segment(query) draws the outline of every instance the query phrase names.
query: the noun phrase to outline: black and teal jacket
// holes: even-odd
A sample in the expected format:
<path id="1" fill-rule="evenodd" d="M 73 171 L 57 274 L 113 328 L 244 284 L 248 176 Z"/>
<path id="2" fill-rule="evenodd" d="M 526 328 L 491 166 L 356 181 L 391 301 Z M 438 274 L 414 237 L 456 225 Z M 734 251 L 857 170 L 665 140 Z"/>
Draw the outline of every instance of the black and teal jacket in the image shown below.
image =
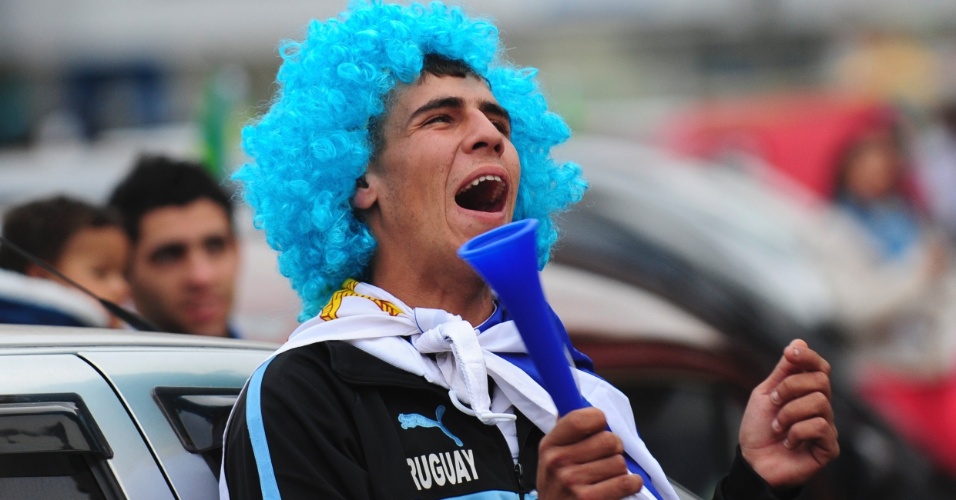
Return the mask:
<path id="1" fill-rule="evenodd" d="M 519 455 L 515 464 L 501 431 L 454 409 L 446 391 L 416 375 L 397 368 L 345 342 L 328 341 L 297 348 L 277 355 L 264 371 L 258 405 L 252 406 L 261 412 L 267 450 L 275 476 L 268 481 L 276 486 L 283 499 L 505 499 L 530 498 L 536 487 L 537 451 L 542 432 L 518 413 L 517 428 Z M 238 401 L 225 436 L 223 474 L 231 500 L 263 499 L 263 485 L 246 421 L 249 402 L 244 391 Z M 738 454 L 730 470 L 715 492 L 714 500 L 778 500 L 785 497 L 775 495 Z"/>
<path id="2" fill-rule="evenodd" d="M 502 434 L 496 426 L 488 426 L 454 408 L 446 390 L 387 363 L 347 343 L 332 341 L 308 345 L 279 354 L 270 362 L 262 378 L 260 402 L 266 438 L 278 489 L 283 499 L 366 499 L 519 498 L 535 489 L 538 444 L 543 433 L 519 413 L 517 423 L 519 453 L 517 465 Z M 260 477 L 246 421 L 245 393 L 237 403 L 227 434 L 223 468 L 231 499 L 262 499 Z"/>

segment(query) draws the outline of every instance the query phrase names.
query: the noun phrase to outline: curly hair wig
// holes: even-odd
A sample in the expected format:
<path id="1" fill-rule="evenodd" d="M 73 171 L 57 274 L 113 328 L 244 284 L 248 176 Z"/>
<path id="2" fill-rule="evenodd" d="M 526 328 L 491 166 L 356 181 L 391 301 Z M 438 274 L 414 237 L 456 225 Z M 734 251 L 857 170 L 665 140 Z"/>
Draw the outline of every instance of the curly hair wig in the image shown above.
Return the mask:
<path id="1" fill-rule="evenodd" d="M 374 151 L 368 128 L 385 113 L 388 95 L 397 84 L 414 82 L 419 76 L 427 53 L 462 61 L 488 82 L 494 97 L 512 115 L 512 141 L 519 154 L 522 168 L 514 220 L 534 218 L 540 222 L 537 243 L 540 267 L 545 266 L 558 233 L 551 216 L 580 200 L 587 186 L 577 165 L 570 163 L 557 164 L 551 157 L 550 149 L 570 137 L 570 130 L 559 116 L 549 111 L 536 79 L 537 69 L 516 67 L 505 60 L 497 29 L 490 21 L 468 18 L 460 8 L 431 4 L 392 5 L 376 0 L 352 2 L 345 12 L 324 22 L 312 20 L 303 41 L 283 41 L 278 48 L 283 62 L 277 74 L 278 90 L 268 111 L 242 131 L 242 145 L 251 159 L 233 175 L 242 184 L 245 199 L 254 210 L 254 224 L 265 232 L 269 245 L 279 253 L 279 268 L 302 298 L 301 320 L 314 316 L 347 277 L 364 277 L 377 243 L 365 224 L 355 217 L 350 204 L 358 178 L 363 175 Z"/>

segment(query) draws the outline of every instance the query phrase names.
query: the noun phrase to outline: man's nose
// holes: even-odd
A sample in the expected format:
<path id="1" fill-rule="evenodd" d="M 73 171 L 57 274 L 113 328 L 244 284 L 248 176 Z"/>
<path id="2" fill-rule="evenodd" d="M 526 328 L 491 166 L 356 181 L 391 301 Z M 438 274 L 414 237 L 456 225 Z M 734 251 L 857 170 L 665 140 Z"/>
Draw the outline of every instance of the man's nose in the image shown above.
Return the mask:
<path id="1" fill-rule="evenodd" d="M 203 252 L 193 252 L 189 257 L 187 269 L 187 280 L 190 284 L 199 286 L 210 284 L 215 276 L 215 263 L 211 257 Z"/>
<path id="2" fill-rule="evenodd" d="M 470 114 L 468 121 L 469 131 L 469 136 L 465 144 L 466 152 L 474 153 L 483 151 L 492 152 L 496 155 L 501 155 L 504 150 L 504 143 L 505 137 L 492 120 L 479 110 L 473 110 Z"/>

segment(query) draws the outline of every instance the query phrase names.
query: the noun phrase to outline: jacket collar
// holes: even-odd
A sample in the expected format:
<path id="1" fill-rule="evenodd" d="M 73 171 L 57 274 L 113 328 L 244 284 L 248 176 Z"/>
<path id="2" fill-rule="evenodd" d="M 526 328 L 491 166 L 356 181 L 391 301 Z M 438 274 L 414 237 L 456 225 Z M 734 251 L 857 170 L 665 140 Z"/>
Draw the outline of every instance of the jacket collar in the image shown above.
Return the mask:
<path id="1" fill-rule="evenodd" d="M 439 387 L 425 381 L 422 377 L 396 367 L 344 341 L 330 341 L 322 343 L 328 348 L 330 359 L 330 364 L 335 373 L 348 382 L 365 385 L 387 385 L 413 388 L 430 387 L 441 390 Z"/>

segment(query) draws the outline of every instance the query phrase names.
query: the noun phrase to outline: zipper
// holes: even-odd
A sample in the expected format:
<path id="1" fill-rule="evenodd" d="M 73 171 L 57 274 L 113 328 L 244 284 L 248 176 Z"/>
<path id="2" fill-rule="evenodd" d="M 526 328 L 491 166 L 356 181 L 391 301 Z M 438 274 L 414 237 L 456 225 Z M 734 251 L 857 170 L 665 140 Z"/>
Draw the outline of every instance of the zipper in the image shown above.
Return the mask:
<path id="1" fill-rule="evenodd" d="M 515 464 L 514 470 L 516 481 L 517 479 L 518 488 L 519 500 L 524 500 L 524 493 L 522 482 L 522 478 L 523 474 L 522 467 L 520 461 Z"/>

